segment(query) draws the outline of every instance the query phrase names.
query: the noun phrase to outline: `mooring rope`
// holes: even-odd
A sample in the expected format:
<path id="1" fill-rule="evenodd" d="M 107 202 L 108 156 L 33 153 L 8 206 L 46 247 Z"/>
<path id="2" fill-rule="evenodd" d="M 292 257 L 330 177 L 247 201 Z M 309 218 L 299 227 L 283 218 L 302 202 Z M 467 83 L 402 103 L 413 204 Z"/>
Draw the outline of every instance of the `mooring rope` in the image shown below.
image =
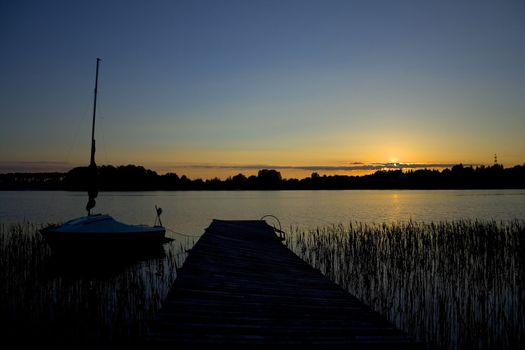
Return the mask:
<path id="1" fill-rule="evenodd" d="M 178 232 L 167 227 L 165 227 L 165 229 L 175 234 L 181 235 L 186 237 L 197 238 L 201 237 L 201 235 L 195 235 L 189 234 Z"/>

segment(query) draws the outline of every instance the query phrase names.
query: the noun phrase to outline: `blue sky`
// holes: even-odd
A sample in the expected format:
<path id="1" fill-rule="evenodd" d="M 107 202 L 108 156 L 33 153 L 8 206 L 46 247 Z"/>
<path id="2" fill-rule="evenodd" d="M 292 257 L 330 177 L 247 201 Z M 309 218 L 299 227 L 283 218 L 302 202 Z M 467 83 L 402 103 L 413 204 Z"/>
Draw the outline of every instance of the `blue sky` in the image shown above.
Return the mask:
<path id="1" fill-rule="evenodd" d="M 0 121 L 0 171 L 35 170 L 62 170 L 88 163 L 91 112 L 96 56 L 101 58 L 96 138 L 98 164 L 140 164 L 160 172 L 171 171 L 192 176 L 208 177 L 250 173 L 259 165 L 279 167 L 285 175 L 306 176 L 315 167 L 327 172 L 351 173 L 352 163 L 377 164 L 400 162 L 416 164 L 490 164 L 495 152 L 505 166 L 525 163 L 525 105 L 522 95 L 525 88 L 525 3 L 518 1 L 262 1 L 215 1 L 3 1 L 0 5 Z"/>

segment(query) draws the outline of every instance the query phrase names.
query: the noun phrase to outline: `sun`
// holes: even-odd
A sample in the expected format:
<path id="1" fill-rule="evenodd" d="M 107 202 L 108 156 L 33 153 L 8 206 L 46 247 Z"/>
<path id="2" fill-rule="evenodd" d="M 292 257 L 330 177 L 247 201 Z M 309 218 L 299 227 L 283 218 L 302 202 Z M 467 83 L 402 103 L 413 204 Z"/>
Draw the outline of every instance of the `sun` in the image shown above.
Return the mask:
<path id="1" fill-rule="evenodd" d="M 400 163 L 399 162 L 399 161 L 398 157 L 389 157 L 389 163 L 394 164 Z"/>

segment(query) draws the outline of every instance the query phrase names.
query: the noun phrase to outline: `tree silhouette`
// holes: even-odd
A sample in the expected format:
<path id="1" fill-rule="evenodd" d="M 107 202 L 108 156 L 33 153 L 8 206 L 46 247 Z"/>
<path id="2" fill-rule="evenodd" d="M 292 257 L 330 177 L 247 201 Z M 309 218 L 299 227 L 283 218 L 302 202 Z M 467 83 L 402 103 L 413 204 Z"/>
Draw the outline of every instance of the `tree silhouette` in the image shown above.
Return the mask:
<path id="1" fill-rule="evenodd" d="M 257 180 L 260 189 L 273 189 L 273 190 L 281 188 L 282 178 L 280 172 L 272 169 L 262 169 L 258 171 Z"/>
<path id="2" fill-rule="evenodd" d="M 184 175 L 180 176 L 174 173 L 160 175 L 153 171 L 137 165 L 117 166 L 98 166 L 97 171 L 97 186 L 99 190 L 106 191 L 159 190 L 265 190 L 338 189 L 442 189 L 525 188 L 525 165 L 517 165 L 511 168 L 505 168 L 501 165 L 472 167 L 459 164 L 449 169 L 438 170 L 424 169 L 404 171 L 400 170 L 382 170 L 365 176 L 319 175 L 316 171 L 304 179 L 283 179 L 279 171 L 272 169 L 261 169 L 256 176 L 252 175 L 247 177 L 241 173 L 223 180 L 216 178 L 207 180 L 197 179 L 193 180 Z M 65 173 L 16 173 L 0 174 L 0 190 L 60 190 L 87 191 L 90 177 L 88 167 L 77 167 Z"/>

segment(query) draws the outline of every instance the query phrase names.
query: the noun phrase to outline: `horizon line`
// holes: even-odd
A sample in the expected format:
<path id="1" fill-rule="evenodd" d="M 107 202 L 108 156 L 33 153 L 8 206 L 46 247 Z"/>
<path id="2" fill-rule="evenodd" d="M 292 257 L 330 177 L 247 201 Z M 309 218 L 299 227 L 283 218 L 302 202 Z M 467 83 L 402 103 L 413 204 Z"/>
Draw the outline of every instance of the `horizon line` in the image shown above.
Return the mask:
<path id="1" fill-rule="evenodd" d="M 322 172 L 355 172 L 389 170 L 394 170 L 437 169 L 442 169 L 451 168 L 456 165 L 461 165 L 469 167 L 491 166 L 494 164 L 466 163 L 419 163 L 397 162 L 372 162 L 368 163 L 360 162 L 352 162 L 345 165 L 281 165 L 259 164 L 224 164 L 202 163 L 181 163 L 169 165 L 148 166 L 130 163 L 118 165 L 106 164 L 97 166 L 114 166 L 116 167 L 130 165 L 141 166 L 149 170 L 152 170 L 161 174 L 176 172 L 176 168 L 191 169 L 244 170 L 254 171 L 263 169 L 280 170 Z M 88 165 L 77 165 L 67 162 L 43 161 L 0 162 L 0 174 L 17 173 L 39 173 L 66 172 L 77 167 L 82 167 Z M 522 164 L 516 164 L 512 166 L 521 165 Z M 210 179 L 216 177 L 212 175 Z M 501 163 L 494 163 L 501 165 Z"/>

